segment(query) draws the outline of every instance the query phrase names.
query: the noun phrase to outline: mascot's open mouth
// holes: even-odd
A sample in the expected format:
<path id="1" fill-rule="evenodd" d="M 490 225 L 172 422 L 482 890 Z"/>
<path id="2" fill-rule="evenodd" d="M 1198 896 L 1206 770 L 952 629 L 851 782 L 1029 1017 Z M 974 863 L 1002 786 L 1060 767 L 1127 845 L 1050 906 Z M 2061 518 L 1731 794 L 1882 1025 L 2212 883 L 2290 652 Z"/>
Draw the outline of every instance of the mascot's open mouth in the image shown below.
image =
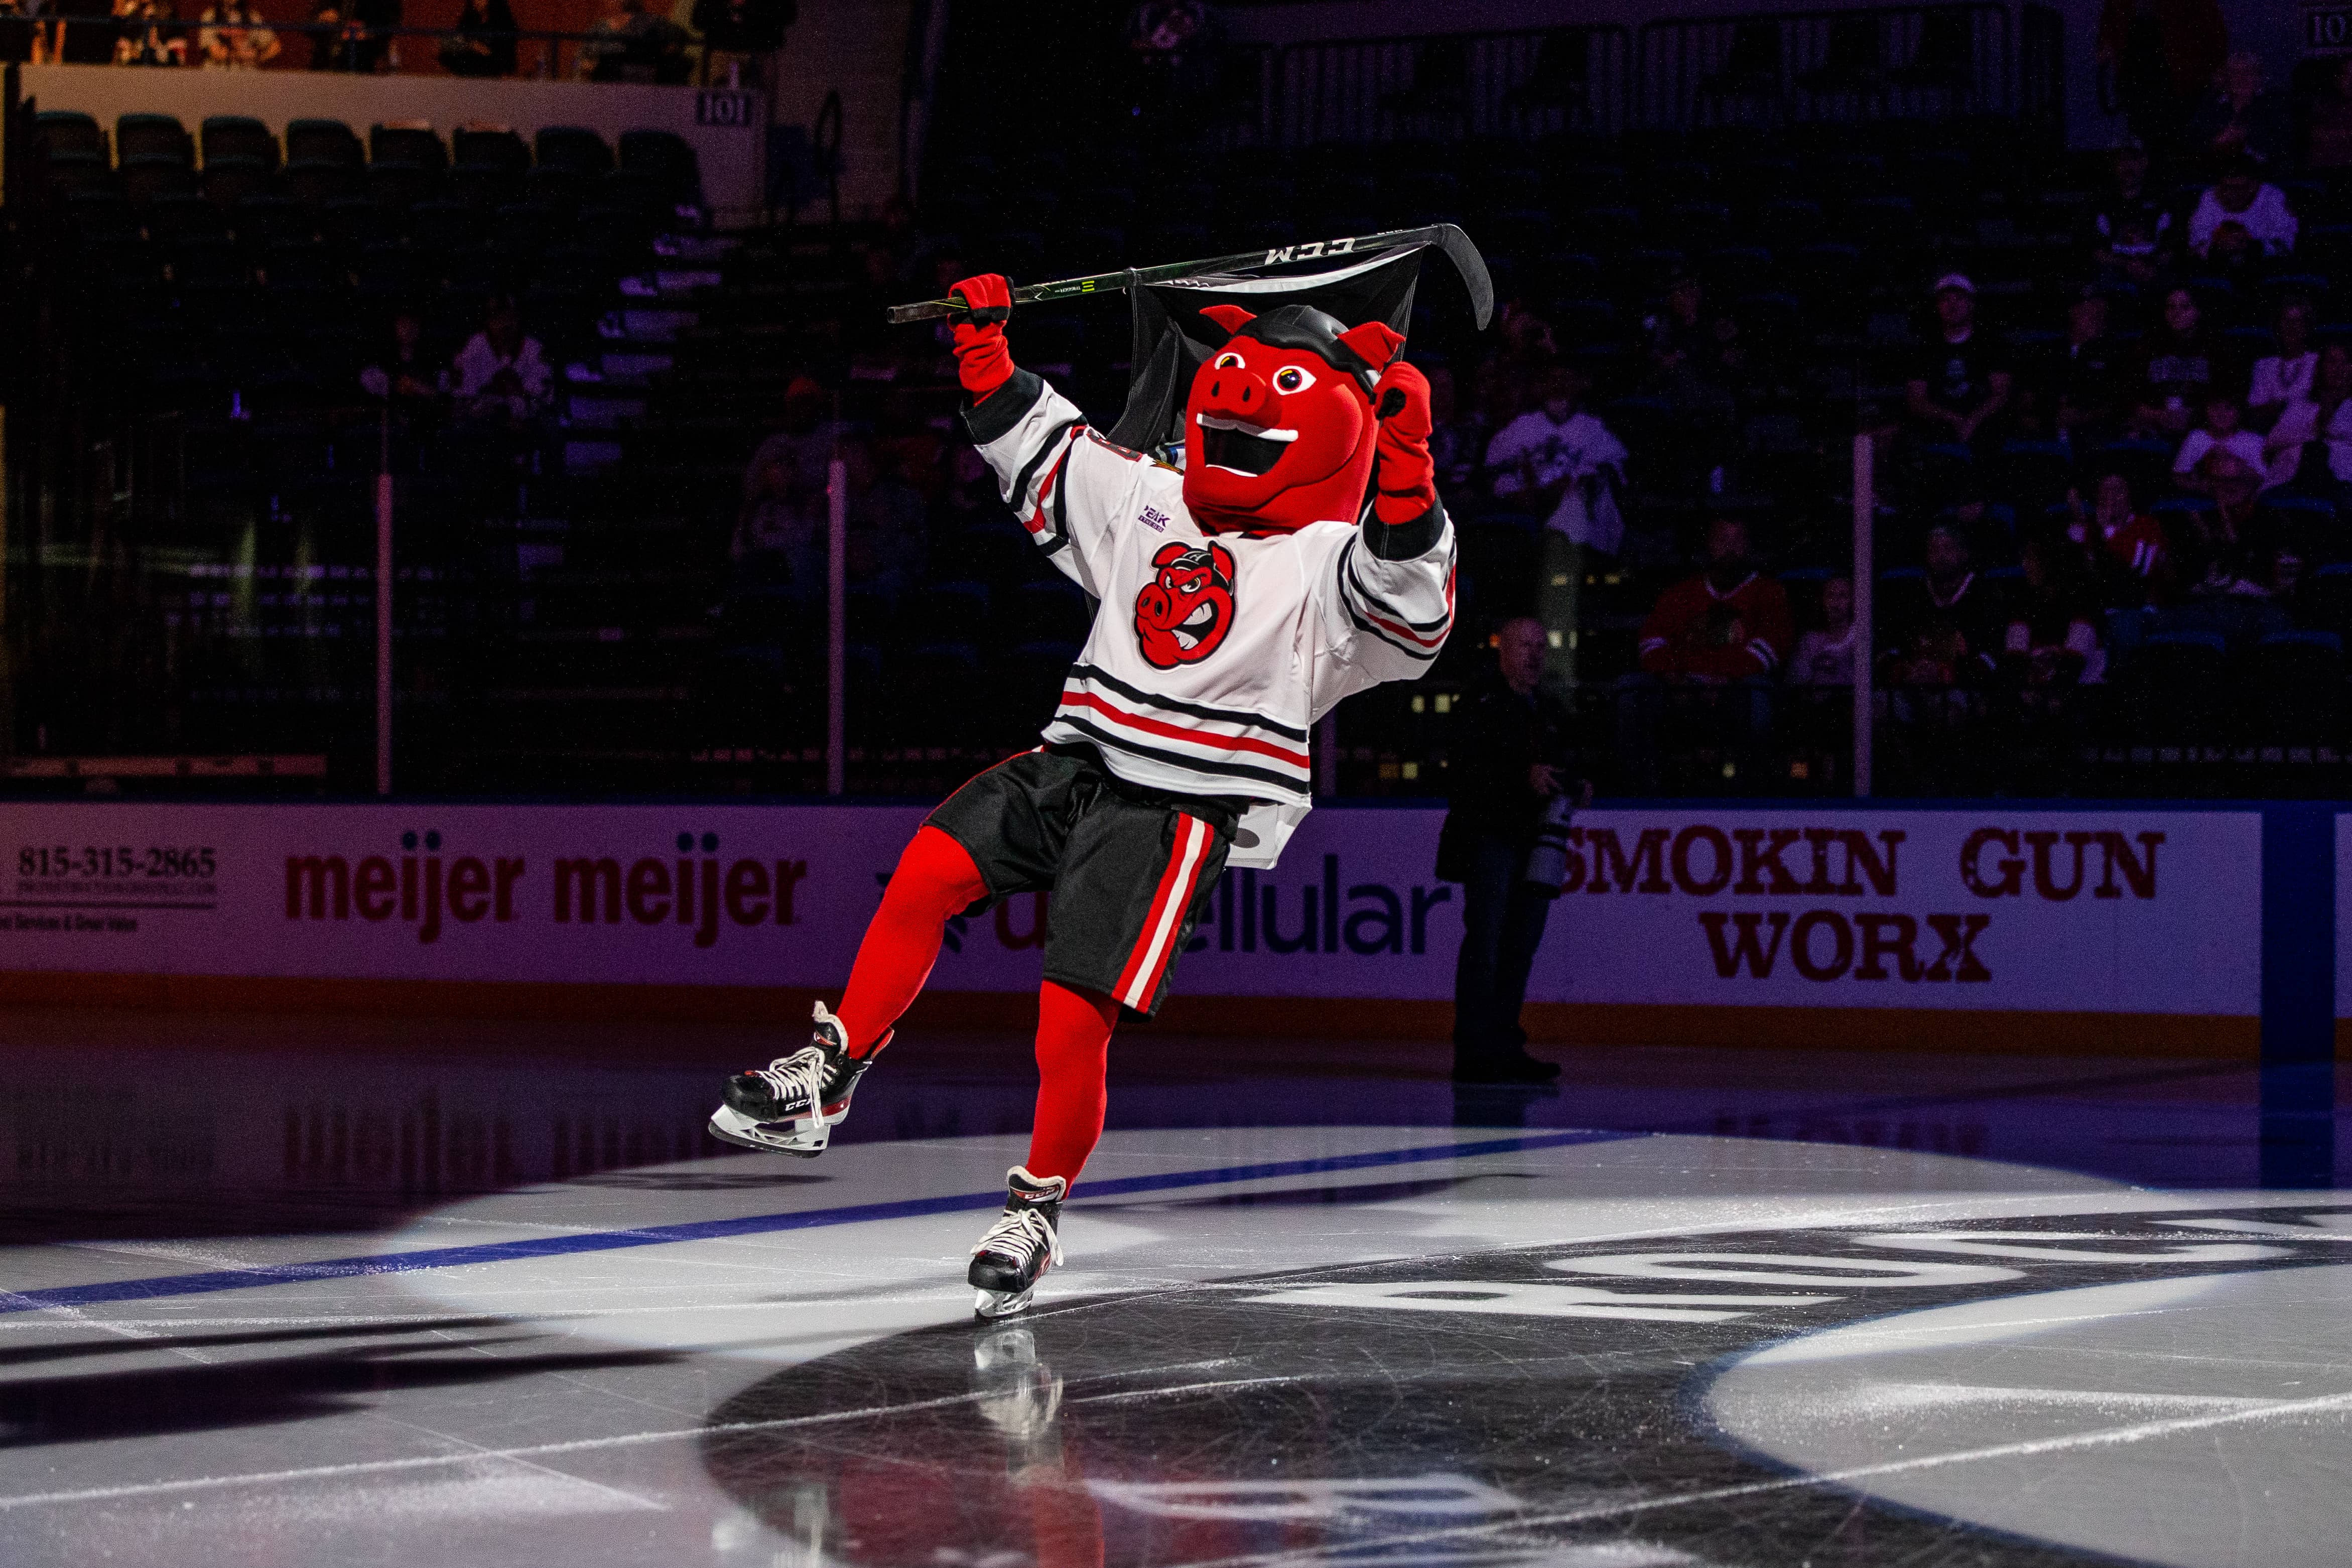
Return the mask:
<path id="1" fill-rule="evenodd" d="M 1214 631 L 1219 616 L 1218 605 L 1213 602 L 1203 602 L 1184 622 L 1171 629 L 1171 635 L 1187 653 L 1198 646 Z"/>
<path id="2" fill-rule="evenodd" d="M 1298 437 L 1296 429 L 1269 429 L 1202 414 L 1196 416 L 1202 437 L 1202 458 L 1204 464 L 1255 477 L 1267 473 L 1280 458 L 1287 446 Z"/>

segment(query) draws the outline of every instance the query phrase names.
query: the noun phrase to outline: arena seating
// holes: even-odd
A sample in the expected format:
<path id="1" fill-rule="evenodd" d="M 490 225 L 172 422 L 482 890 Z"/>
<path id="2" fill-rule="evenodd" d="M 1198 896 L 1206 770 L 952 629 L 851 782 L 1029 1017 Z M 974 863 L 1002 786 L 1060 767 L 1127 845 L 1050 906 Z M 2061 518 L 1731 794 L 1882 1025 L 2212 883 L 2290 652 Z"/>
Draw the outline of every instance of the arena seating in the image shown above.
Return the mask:
<path id="1" fill-rule="evenodd" d="M 725 548 L 743 469 L 795 374 L 813 374 L 885 466 L 919 450 L 936 471 L 957 395 L 935 342 L 880 328 L 878 304 L 930 289 L 933 258 L 1028 278 L 1423 222 L 1460 221 L 1484 247 L 1511 313 L 1503 345 L 1475 342 L 1450 279 L 1423 281 L 1414 355 L 1451 369 L 1465 409 L 1483 409 L 1513 361 L 1554 352 L 1592 377 L 1592 406 L 1633 450 L 1627 510 L 1639 542 L 1582 583 L 1575 672 L 1600 731 L 1643 616 L 1709 515 L 1744 515 L 1804 618 L 1850 552 L 1849 449 L 1857 415 L 1895 425 L 1934 276 L 1971 275 L 1984 321 L 2022 359 L 2049 346 L 2085 272 L 2080 228 L 2107 167 L 2015 118 L 1546 137 L 1225 147 L 1172 187 L 1119 144 L 1067 153 L 944 136 L 917 232 L 780 230 L 739 243 L 699 232 L 690 150 L 658 133 L 539 132 L 298 121 L 278 143 L 249 122 L 46 117 L 47 167 L 90 310 L 143 408 L 184 415 L 186 481 L 173 542 L 207 571 L 360 572 L 379 416 L 351 390 L 390 301 L 422 300 L 438 352 L 454 349 L 493 292 L 513 292 L 563 376 L 554 429 L 488 500 L 451 438 L 394 432 L 421 619 L 404 636 L 449 644 L 411 702 L 496 714 L 497 745 L 449 770 L 451 783 L 554 782 L 604 759 L 619 779 L 672 778 L 681 754 L 764 787 L 807 787 L 822 735 L 821 625 L 730 569 Z M 2144 791 L 2272 788 L 2264 765 L 2342 766 L 2342 637 L 2352 633 L 2352 545 L 2329 495 L 2266 497 L 2305 551 L 2302 584 L 2266 617 L 2211 626 L 2186 607 L 2111 616 L 2103 689 L 1923 694 L 1890 709 L 1882 783 Z M 876 788 L 932 789 L 1020 739 L 1083 628 L 1083 612 L 994 510 L 945 510 L 931 479 L 927 550 L 852 595 L 852 729 Z M 2169 447 L 2081 452 L 2023 431 L 1987 451 L 1898 441 L 1881 462 L 1878 561 L 1889 573 L 1916 570 L 1922 534 L 1966 492 L 1980 570 L 2013 582 L 2018 541 L 2052 522 L 2091 462 L 2121 464 L 2165 497 Z M 1442 760 L 1444 708 L 1486 626 L 1537 604 L 1537 520 L 1494 505 L 1474 479 L 1448 495 L 1463 535 L 1465 626 L 1432 679 L 1346 710 L 1344 787 L 1425 793 Z M 2282 294 L 2315 296 L 2326 336 L 2352 335 L 2352 203 L 2326 179 L 2284 179 L 2305 228 L 2296 255 L 2243 276 L 2189 279 L 2235 356 L 2264 353 Z M 1666 278 L 1688 270 L 1738 323 L 1749 357 L 1730 419 L 1681 409 L 1648 384 L 1635 339 Z M 1791 700 L 1762 750 L 1689 749 L 1665 787 L 1732 793 L 1841 791 L 1834 695 Z M 1126 312 L 1100 303 L 1021 314 L 1015 352 L 1107 418 L 1124 395 Z M 353 724 L 352 666 L 336 677 L 218 679 L 266 731 L 274 694 L 331 689 Z M 248 626 L 245 604 L 215 576 L 189 579 L 191 598 Z M 2121 299 L 2116 336 L 2136 341 L 2149 301 Z M 313 615 L 307 586 L 272 606 L 294 621 Z"/>

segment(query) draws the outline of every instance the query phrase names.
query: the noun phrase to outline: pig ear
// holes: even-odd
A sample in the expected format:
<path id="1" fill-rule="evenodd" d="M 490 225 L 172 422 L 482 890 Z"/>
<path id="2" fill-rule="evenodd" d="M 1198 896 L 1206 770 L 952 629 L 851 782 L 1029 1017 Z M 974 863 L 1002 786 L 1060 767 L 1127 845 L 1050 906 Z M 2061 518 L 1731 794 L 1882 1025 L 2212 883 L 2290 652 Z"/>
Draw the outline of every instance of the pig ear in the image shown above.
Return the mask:
<path id="1" fill-rule="evenodd" d="M 1339 341 L 1353 351 L 1376 371 L 1383 369 L 1405 342 L 1404 337 L 1380 321 L 1369 321 L 1339 334 Z"/>
<path id="2" fill-rule="evenodd" d="M 1163 568 L 1184 554 L 1188 547 L 1177 542 L 1171 542 L 1160 547 L 1151 559 L 1151 563 L 1155 569 Z"/>
<path id="3" fill-rule="evenodd" d="M 1209 547 L 1213 561 L 1219 574 L 1229 584 L 1235 578 L 1235 564 L 1230 551 L 1221 544 L 1212 542 Z"/>
<path id="4" fill-rule="evenodd" d="M 1239 306 L 1231 304 L 1216 304 L 1202 308 L 1199 313 L 1223 329 L 1229 337 L 1239 331 L 1242 327 L 1255 319 L 1255 315 Z"/>

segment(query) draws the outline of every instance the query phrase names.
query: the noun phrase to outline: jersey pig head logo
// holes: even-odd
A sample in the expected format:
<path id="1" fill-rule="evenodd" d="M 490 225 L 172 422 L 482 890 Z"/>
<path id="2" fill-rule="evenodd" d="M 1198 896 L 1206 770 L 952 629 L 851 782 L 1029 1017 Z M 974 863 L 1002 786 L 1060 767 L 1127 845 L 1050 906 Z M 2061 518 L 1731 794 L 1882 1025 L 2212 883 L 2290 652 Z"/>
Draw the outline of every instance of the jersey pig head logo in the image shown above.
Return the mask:
<path id="1" fill-rule="evenodd" d="M 1234 615 L 1234 560 L 1223 545 L 1171 542 L 1160 547 L 1151 559 L 1158 575 L 1138 594 L 1134 613 L 1139 648 L 1146 662 L 1164 670 L 1206 658 L 1226 637 Z"/>
<path id="2" fill-rule="evenodd" d="M 1376 429 L 1370 389 L 1404 339 L 1377 321 L 1350 328 L 1311 306 L 1286 305 L 1259 317 L 1236 305 L 1217 304 L 1200 312 L 1228 333 L 1227 342 L 1196 374 L 1187 400 L 1183 499 L 1203 528 L 1287 531 L 1324 520 L 1355 521 L 1363 506 L 1374 458 Z"/>

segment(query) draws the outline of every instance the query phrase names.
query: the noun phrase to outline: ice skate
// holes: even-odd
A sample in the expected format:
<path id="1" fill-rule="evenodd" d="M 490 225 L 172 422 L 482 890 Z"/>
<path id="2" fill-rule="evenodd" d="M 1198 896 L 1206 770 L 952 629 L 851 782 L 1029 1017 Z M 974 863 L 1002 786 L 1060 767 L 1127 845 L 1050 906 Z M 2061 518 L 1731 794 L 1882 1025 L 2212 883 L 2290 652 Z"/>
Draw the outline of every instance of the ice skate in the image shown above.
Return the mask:
<path id="1" fill-rule="evenodd" d="M 845 1031 L 821 1001 L 814 1005 L 812 1045 L 772 1062 L 767 1068 L 740 1073 L 727 1080 L 722 1106 L 712 1115 L 708 1127 L 712 1136 L 741 1146 L 811 1158 L 826 1149 L 832 1128 L 846 1117 L 856 1085 L 874 1058 L 874 1051 L 856 1058 L 847 1053 Z M 889 1041 L 887 1032 L 874 1050 Z"/>
<path id="2" fill-rule="evenodd" d="M 1003 1215 L 974 1248 L 967 1279 L 976 1289 L 974 1311 L 982 1319 L 1007 1318 L 1029 1307 L 1035 1284 L 1048 1267 L 1064 1261 L 1057 1232 L 1061 1205 L 1068 1186 L 1064 1177 L 1039 1179 L 1019 1165 L 1008 1172 L 1008 1194 Z"/>

